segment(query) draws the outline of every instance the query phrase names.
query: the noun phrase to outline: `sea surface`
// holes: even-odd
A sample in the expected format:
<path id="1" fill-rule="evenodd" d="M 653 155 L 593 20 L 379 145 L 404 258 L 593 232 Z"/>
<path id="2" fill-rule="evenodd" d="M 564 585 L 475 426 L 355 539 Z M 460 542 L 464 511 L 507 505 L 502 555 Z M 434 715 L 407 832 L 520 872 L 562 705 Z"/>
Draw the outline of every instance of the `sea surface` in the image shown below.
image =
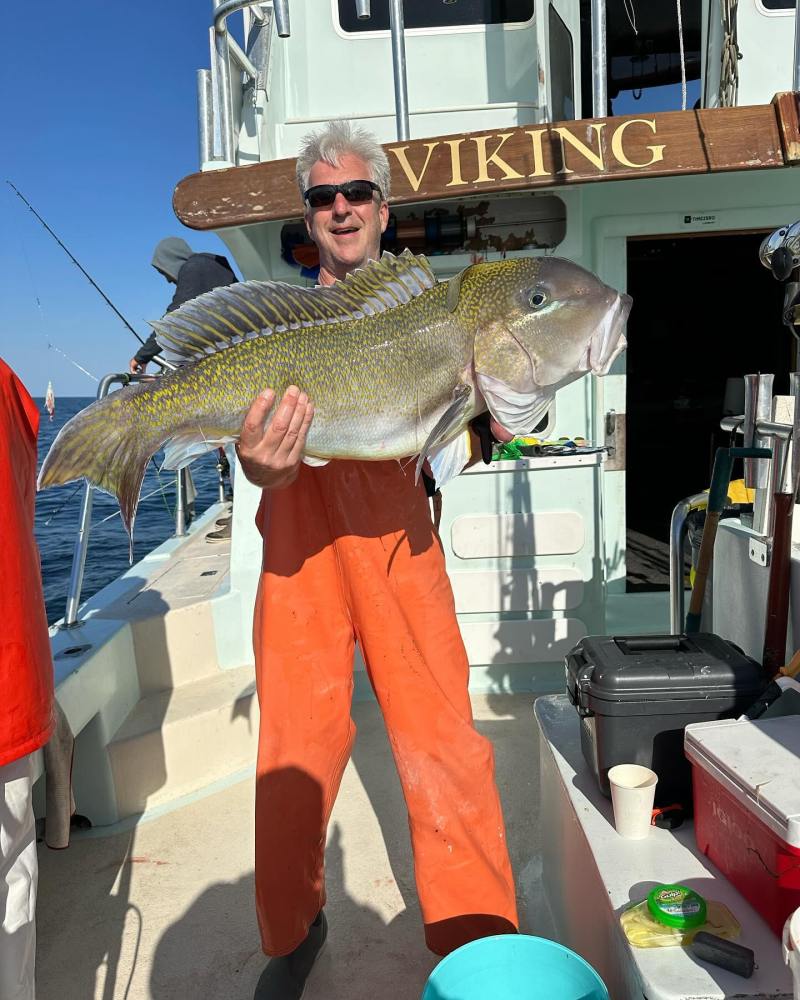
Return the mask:
<path id="1" fill-rule="evenodd" d="M 42 575 L 48 622 L 52 624 L 64 615 L 74 548 L 84 490 L 83 481 L 52 488 L 37 494 L 35 530 L 41 556 Z M 85 600 L 117 577 L 129 567 L 129 542 L 120 517 L 116 499 L 95 489 L 89 540 L 81 599 Z M 175 472 L 158 472 L 162 455 L 156 455 L 156 463 L 149 463 L 136 518 L 134 560 L 142 558 L 155 547 L 174 534 Z M 41 411 L 38 447 L 39 466 L 54 439 L 67 420 L 94 401 L 94 397 L 61 397 L 56 399 L 55 413 L 51 422 L 44 407 L 43 397 L 35 400 Z M 215 452 L 198 459 L 190 466 L 197 494 L 194 511 L 198 515 L 219 499 L 218 477 Z"/>

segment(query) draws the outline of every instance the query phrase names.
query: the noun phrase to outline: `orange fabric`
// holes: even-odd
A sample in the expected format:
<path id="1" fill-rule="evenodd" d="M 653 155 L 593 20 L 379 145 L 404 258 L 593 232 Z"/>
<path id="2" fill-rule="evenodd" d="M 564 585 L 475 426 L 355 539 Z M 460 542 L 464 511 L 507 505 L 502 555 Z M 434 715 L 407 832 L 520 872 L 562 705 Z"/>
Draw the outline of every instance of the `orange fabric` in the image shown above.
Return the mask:
<path id="1" fill-rule="evenodd" d="M 39 748 L 48 740 L 53 725 L 53 671 L 40 571 L 39 555 L 33 532 L 39 413 L 35 404 L 14 372 L 0 358 L 0 540 L 0 725 L 0 767 Z"/>
<path id="2" fill-rule="evenodd" d="M 269 955 L 287 954 L 302 940 L 325 899 L 323 856 L 327 823 L 355 737 L 351 713 L 354 643 L 359 643 L 386 725 L 408 808 L 418 892 L 428 947 L 441 955 L 474 938 L 517 928 L 515 895 L 500 804 L 495 784 L 493 747 L 473 726 L 468 691 L 468 663 L 456 619 L 452 591 L 424 492 L 413 483 L 413 465 L 404 472 L 397 462 L 375 463 L 337 461 L 320 468 L 302 467 L 298 479 L 289 489 L 264 494 L 258 520 L 264 539 L 264 558 L 254 621 L 256 674 L 261 713 L 256 796 L 256 900 L 264 950 Z"/>

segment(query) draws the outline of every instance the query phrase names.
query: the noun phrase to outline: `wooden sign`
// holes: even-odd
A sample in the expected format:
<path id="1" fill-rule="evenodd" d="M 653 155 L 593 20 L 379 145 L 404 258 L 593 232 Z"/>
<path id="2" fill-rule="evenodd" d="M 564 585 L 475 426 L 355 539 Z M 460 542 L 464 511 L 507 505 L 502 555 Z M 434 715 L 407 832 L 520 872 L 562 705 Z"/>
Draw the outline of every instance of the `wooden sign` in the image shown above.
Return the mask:
<path id="1" fill-rule="evenodd" d="M 385 144 L 392 175 L 392 206 L 471 195 L 553 187 L 598 181 L 782 167 L 800 161 L 798 94 L 782 94 L 769 105 L 606 118 L 460 134 Z M 302 205 L 295 181 L 293 158 L 193 174 L 178 183 L 172 200 L 177 217 L 189 228 L 207 230 L 301 217 Z"/>

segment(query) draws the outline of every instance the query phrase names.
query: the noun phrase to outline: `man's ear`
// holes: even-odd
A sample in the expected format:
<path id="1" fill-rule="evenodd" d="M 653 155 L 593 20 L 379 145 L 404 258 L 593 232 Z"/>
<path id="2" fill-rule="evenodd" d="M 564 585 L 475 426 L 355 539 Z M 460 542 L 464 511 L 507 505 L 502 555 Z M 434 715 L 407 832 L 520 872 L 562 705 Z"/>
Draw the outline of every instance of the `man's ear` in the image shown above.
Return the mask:
<path id="1" fill-rule="evenodd" d="M 304 221 L 309 237 L 313 238 L 312 234 L 312 230 L 310 222 L 310 213 L 305 211 L 304 216 Z"/>
<path id="2" fill-rule="evenodd" d="M 384 233 L 388 225 L 389 215 L 389 207 L 387 201 L 382 201 L 379 210 L 379 215 L 381 223 L 381 232 Z"/>

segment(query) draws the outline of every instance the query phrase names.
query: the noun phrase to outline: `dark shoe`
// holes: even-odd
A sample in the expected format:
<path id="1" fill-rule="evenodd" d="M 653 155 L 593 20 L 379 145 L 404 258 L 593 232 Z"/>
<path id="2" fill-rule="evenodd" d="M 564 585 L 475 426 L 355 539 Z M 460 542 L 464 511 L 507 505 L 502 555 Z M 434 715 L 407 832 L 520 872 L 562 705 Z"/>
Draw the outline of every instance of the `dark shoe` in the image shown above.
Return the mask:
<path id="1" fill-rule="evenodd" d="M 324 945 L 327 935 L 327 921 L 323 911 L 320 911 L 303 942 L 288 955 L 270 959 L 269 963 L 259 979 L 254 996 L 254 1000 L 298 1000 L 302 997 L 309 974 Z"/>
<path id="2" fill-rule="evenodd" d="M 232 514 L 228 514 L 223 516 L 216 520 L 215 524 L 220 527 L 230 523 L 232 519 Z"/>
<path id="3" fill-rule="evenodd" d="M 229 521 L 226 525 L 217 531 L 211 532 L 206 535 L 206 541 L 211 542 L 217 542 L 231 539 L 232 535 L 232 523 Z"/>

